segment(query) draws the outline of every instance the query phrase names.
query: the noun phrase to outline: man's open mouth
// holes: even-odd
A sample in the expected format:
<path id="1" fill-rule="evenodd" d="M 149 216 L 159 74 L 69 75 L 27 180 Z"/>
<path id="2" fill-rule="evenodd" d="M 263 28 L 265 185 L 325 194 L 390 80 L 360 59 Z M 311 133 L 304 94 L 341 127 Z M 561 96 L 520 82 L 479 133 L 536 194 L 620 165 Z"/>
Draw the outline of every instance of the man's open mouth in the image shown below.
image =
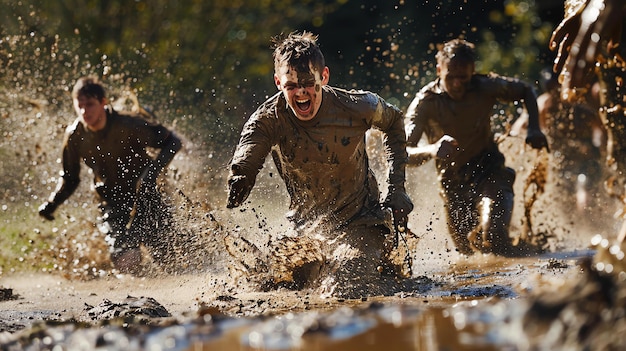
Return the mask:
<path id="1" fill-rule="evenodd" d="M 303 112 L 307 112 L 309 109 L 311 105 L 311 100 L 309 99 L 305 99 L 307 100 L 296 100 L 296 105 L 298 109 L 299 110 Z"/>

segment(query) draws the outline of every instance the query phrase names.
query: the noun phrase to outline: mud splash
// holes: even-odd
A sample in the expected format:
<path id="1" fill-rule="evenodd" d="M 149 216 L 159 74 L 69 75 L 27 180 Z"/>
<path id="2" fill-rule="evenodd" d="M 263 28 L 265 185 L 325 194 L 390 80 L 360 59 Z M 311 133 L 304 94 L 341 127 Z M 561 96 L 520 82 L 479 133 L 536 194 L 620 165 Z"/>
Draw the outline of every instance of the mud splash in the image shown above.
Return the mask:
<path id="1" fill-rule="evenodd" d="M 58 220 L 49 226 L 33 220 L 36 206 L 55 185 L 58 151 L 63 129 L 73 117 L 64 88 L 84 68 L 70 49 L 58 48 L 54 54 L 37 51 L 41 39 L 34 37 L 12 38 L 3 44 L 8 52 L 23 52 L 23 57 L 14 57 L 5 77 L 18 77 L 1 88 L 0 114 L 4 124 L 0 164 L 5 186 L 2 195 L 3 223 L 27 223 L 6 246 L 18 246 L 19 256 L 3 269 L 1 284 L 13 291 L 12 298 L 0 302 L 0 345 L 6 350 L 96 349 L 127 350 L 291 349 L 310 350 L 402 348 L 420 350 L 528 350 L 585 349 L 597 346 L 618 349 L 626 344 L 622 338 L 624 306 L 623 249 L 609 244 L 617 222 L 608 212 L 614 205 L 608 201 L 583 212 L 570 211 L 569 195 L 557 186 L 553 170 L 560 165 L 550 157 L 548 175 L 529 196 L 531 206 L 524 207 L 524 182 L 537 164 L 537 156 L 513 145 L 524 144 L 508 137 L 500 145 L 519 174 L 516 184 L 517 207 L 511 234 L 538 233 L 550 238 L 547 255 L 506 259 L 480 255 L 467 258 L 458 255 L 448 238 L 432 164 L 408 172 L 407 189 L 417 205 L 408 225 L 417 238 L 410 247 L 413 276 L 401 284 L 374 286 L 381 294 L 357 299 L 323 295 L 319 289 L 275 285 L 265 290 L 262 281 L 293 281 L 291 266 L 304 266 L 320 252 L 316 245 L 286 245 L 276 266 L 266 265 L 268 242 L 285 235 L 289 228 L 283 216 L 288 201 L 271 165 L 260 175 L 249 205 L 243 211 L 223 211 L 223 165 L 201 141 L 185 140 L 185 148 L 172 163 L 162 185 L 173 210 L 177 230 L 162 238 L 169 254 L 160 256 L 161 262 L 145 261 L 141 277 L 123 276 L 112 270 L 102 236 L 97 232 L 95 208 L 87 180 L 61 212 Z M 37 80 L 42 74 L 27 54 L 32 51 L 51 59 L 46 76 L 56 77 L 45 90 Z M 378 139 L 373 134 L 369 151 L 378 179 L 385 173 Z M 127 84 L 123 77 L 111 77 L 110 83 L 120 83 L 113 95 L 124 98 Z M 241 253 L 242 260 L 234 261 L 223 243 L 229 240 Z M 594 241 L 599 254 L 585 248 L 596 233 L 602 239 Z M 112 70 L 105 57 L 96 70 Z M 59 71 L 67 58 L 72 72 Z M 16 67 L 18 61 L 30 63 L 33 67 Z M 27 275 L 35 266 L 38 274 Z"/>
<path id="2" fill-rule="evenodd" d="M 115 279 L 105 282 L 113 291 L 94 294 L 93 289 L 101 289 L 103 284 L 96 281 L 80 283 L 70 282 L 72 294 L 66 296 L 71 307 L 68 311 L 41 311 L 24 322 L 29 325 L 18 332 L 0 334 L 0 344 L 7 350 L 43 350 L 58 347 L 73 349 L 149 350 L 158 345 L 161 350 L 198 350 L 221 349 L 278 350 L 282 349 L 329 350 L 350 348 L 379 349 L 382 344 L 400 349 L 429 350 L 489 350 L 564 349 L 553 335 L 557 329 L 563 336 L 580 332 L 557 328 L 563 322 L 562 311 L 598 301 L 592 289 L 580 289 L 581 286 L 594 286 L 596 278 L 579 270 L 578 263 L 590 261 L 594 251 L 588 250 L 515 260 L 486 256 L 457 260 L 451 270 L 443 267 L 439 272 L 432 272 L 432 279 L 421 283 L 422 290 L 407 289 L 392 296 L 381 296 L 354 300 L 323 298 L 308 289 L 299 291 L 281 290 L 270 292 L 246 291 L 231 291 L 217 287 L 209 294 L 206 283 L 198 284 L 198 276 L 179 277 L 177 281 L 165 278 Z M 134 289 L 137 294 L 149 292 L 166 302 L 162 305 L 151 299 L 119 296 Z M 194 306 L 185 305 L 183 290 L 199 294 Z M 20 302 L 13 300 L 4 306 L 3 319 Z M 49 295 L 59 283 L 52 280 L 41 292 Z M 592 319 L 607 313 L 603 309 L 584 312 Z M 559 291 L 569 299 L 554 298 L 546 291 Z M 97 304 L 90 303 L 102 299 L 101 295 L 115 295 L 119 297 L 114 300 L 107 299 Z M 34 300 L 32 296 L 25 297 L 28 302 Z M 78 301 L 85 302 L 82 310 Z M 172 296 L 162 294 L 166 289 Z"/>

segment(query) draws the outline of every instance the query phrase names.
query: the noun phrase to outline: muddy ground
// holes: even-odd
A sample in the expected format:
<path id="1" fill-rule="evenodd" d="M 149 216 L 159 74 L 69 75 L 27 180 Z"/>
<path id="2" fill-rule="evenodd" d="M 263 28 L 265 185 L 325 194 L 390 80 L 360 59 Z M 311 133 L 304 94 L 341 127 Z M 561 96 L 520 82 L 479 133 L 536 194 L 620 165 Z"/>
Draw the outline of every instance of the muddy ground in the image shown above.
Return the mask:
<path id="1" fill-rule="evenodd" d="M 287 312 L 303 315 L 312 311 L 316 313 L 331 313 L 345 307 L 357 310 L 366 309 L 379 304 L 388 308 L 402 306 L 421 313 L 433 314 L 460 304 L 478 303 L 490 306 L 500 301 L 515 301 L 542 290 L 558 289 L 561 285 L 582 275 L 577 263 L 580 259 L 591 255 L 591 250 L 523 259 L 505 259 L 486 256 L 457 259 L 449 269 L 428 272 L 427 278 L 415 279 L 419 291 L 408 291 L 389 296 L 372 297 L 355 300 L 332 298 L 321 298 L 312 291 L 297 291 L 281 290 L 269 292 L 248 291 L 230 292 L 215 288 L 217 280 L 211 274 L 151 277 L 113 276 L 91 281 L 70 281 L 50 274 L 34 274 L 6 276 L 0 280 L 2 286 L 13 288 L 14 298 L 0 302 L 3 331 L 20 334 L 42 321 L 79 321 L 95 324 L 99 323 L 89 313 L 90 309 L 108 300 L 119 304 L 129 297 L 151 297 L 163 306 L 176 321 L 186 323 L 206 313 L 246 320 L 252 324 L 245 329 L 247 333 L 262 325 L 256 317 L 284 316 Z M 445 344 L 446 339 L 435 341 Z"/>
<path id="2" fill-rule="evenodd" d="M 421 282 L 422 292 L 409 291 L 392 296 L 373 297 L 355 300 L 336 298 L 322 298 L 309 291 L 293 291 L 285 289 L 270 292 L 248 291 L 227 291 L 216 287 L 217 278 L 208 273 L 204 275 L 189 275 L 150 277 L 112 276 L 90 281 L 71 281 L 55 275 L 30 273 L 3 276 L 0 281 L 3 287 L 12 288 L 12 296 L 0 302 L 0 319 L 7 324 L 13 323 L 28 326 L 46 316 L 51 320 L 90 319 L 86 315 L 86 305 L 96 306 L 104 300 L 123 301 L 127 296 L 140 297 L 152 297 L 162 304 L 172 315 L 181 317 L 210 306 L 222 313 L 231 316 L 251 316 L 317 309 L 335 308 L 344 304 L 357 304 L 378 301 L 386 303 L 408 303 L 429 306 L 440 306 L 461 301 L 486 298 L 513 299 L 528 295 L 531 291 L 550 288 L 580 274 L 579 259 L 593 255 L 592 249 L 555 254 L 547 254 L 533 258 L 507 259 L 488 256 L 462 258 L 454 262 L 450 269 L 430 272 L 422 277 L 412 278 Z"/>
<path id="3" fill-rule="evenodd" d="M 580 260 L 593 254 L 589 249 L 522 259 L 506 259 L 489 256 L 458 258 L 450 266 L 414 279 L 421 288 L 417 290 L 398 293 L 393 296 L 382 296 L 351 300 L 332 298 L 321 298 L 312 291 L 296 291 L 282 290 L 269 292 L 247 291 L 229 291 L 218 286 L 221 279 L 210 274 L 151 277 L 111 276 L 91 281 L 71 281 L 50 274 L 35 274 L 4 276 L 1 280 L 2 285 L 13 289 L 13 298 L 1 302 L 0 320 L 6 343 L 20 349 L 12 343 L 18 335 L 23 337 L 35 330 L 40 330 L 42 320 L 49 324 L 43 329 L 50 332 L 59 327 L 54 322 L 67 322 L 71 325 L 82 322 L 92 325 L 102 325 L 98 317 L 90 314 L 94 309 L 108 301 L 120 304 L 130 297 L 151 297 L 168 311 L 167 319 L 146 310 L 136 313 L 135 324 L 173 325 L 198 326 L 198 318 L 205 325 L 207 320 L 204 316 L 212 316 L 214 325 L 224 325 L 220 318 L 245 324 L 236 330 L 237 339 L 224 332 L 216 337 L 215 333 L 186 331 L 182 340 L 196 340 L 196 345 L 208 346 L 218 344 L 233 349 L 255 346 L 242 339 L 267 328 L 269 321 L 277 323 L 288 315 L 295 319 L 294 323 L 308 316 L 319 324 L 327 318 L 345 313 L 345 308 L 349 308 L 348 324 L 358 323 L 363 317 L 379 321 L 373 326 L 355 331 L 348 337 L 331 337 L 334 333 L 341 332 L 341 327 L 334 324 L 321 332 L 329 346 L 352 340 L 349 345 L 357 346 L 361 337 L 372 337 L 387 326 L 380 318 L 388 313 L 400 313 L 404 322 L 387 332 L 399 333 L 405 337 L 422 339 L 415 333 L 427 323 L 432 330 L 427 337 L 431 346 L 417 344 L 411 348 L 419 350 L 434 350 L 447 345 L 459 350 L 468 350 L 490 347 L 499 348 L 497 343 L 485 340 L 485 329 L 467 330 L 467 326 L 455 326 L 451 311 L 471 307 L 492 311 L 498 303 L 514 303 L 506 309 L 523 306 L 527 297 L 542 291 L 555 290 L 581 277 Z M 482 328 L 496 322 L 498 317 L 482 321 Z M 71 338 L 67 335 L 59 343 L 66 346 Z M 123 335 L 138 335 L 127 327 Z M 463 340 L 472 334 L 475 341 Z M 75 337 L 86 334 L 74 331 Z M 127 311 L 131 308 L 126 306 L 118 311 Z M 31 341 L 26 344 L 37 345 L 37 341 Z M 423 316 L 416 320 L 408 316 Z M 264 348 L 271 338 L 266 337 Z M 319 349 L 309 345 L 306 349 Z"/>

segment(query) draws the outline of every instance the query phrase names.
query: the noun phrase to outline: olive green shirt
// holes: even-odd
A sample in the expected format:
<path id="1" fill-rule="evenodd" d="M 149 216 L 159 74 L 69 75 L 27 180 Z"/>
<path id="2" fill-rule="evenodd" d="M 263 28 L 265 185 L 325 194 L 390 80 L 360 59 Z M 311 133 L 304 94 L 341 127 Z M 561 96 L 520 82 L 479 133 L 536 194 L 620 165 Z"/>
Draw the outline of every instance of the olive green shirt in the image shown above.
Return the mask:
<path id="1" fill-rule="evenodd" d="M 321 106 L 315 117 L 307 121 L 301 121 L 295 116 L 281 93 L 275 95 L 262 104 L 246 123 L 230 166 L 231 175 L 245 175 L 254 179 L 262 167 L 266 157 L 270 152 L 291 197 L 288 218 L 299 226 L 321 221 L 339 226 L 361 217 L 365 213 L 380 213 L 378 185 L 371 169 L 366 151 L 366 132 L 373 127 L 385 133 L 384 144 L 389 169 L 388 184 L 404 188 L 405 178 L 406 144 L 402 112 L 372 92 L 349 91 L 324 85 Z"/>
<path id="2" fill-rule="evenodd" d="M 472 78 L 469 86 L 463 98 L 459 100 L 454 100 L 442 90 L 439 84 L 439 79 L 430 83 L 419 91 L 407 110 L 407 146 L 417 146 L 423 133 L 431 144 L 437 142 L 443 135 L 450 135 L 457 141 L 460 151 L 448 159 L 436 159 L 436 166 L 440 172 L 447 172 L 449 178 L 461 169 L 467 168 L 468 163 L 484 152 L 498 152 L 491 123 L 494 107 L 499 102 L 511 102 L 524 99 L 531 86 L 524 82 L 515 79 L 503 77 L 494 74 L 486 75 L 475 74 Z"/>
<path id="3" fill-rule="evenodd" d="M 66 130 L 63 146 L 62 159 L 63 170 L 58 188 L 51 196 L 53 204 L 58 205 L 65 201 L 76 189 L 80 180 L 79 175 L 82 160 L 93 172 L 93 181 L 100 200 L 110 205 L 124 204 L 131 207 L 136 197 L 136 188 L 140 176 L 152 160 L 147 151 L 148 147 L 160 149 L 173 138 L 178 138 L 166 128 L 158 123 L 152 123 L 141 117 L 120 113 L 109 108 L 106 113 L 107 121 L 103 129 L 95 132 L 88 129 L 82 122 L 79 116 Z M 178 149 L 173 150 L 164 150 L 174 154 Z"/>

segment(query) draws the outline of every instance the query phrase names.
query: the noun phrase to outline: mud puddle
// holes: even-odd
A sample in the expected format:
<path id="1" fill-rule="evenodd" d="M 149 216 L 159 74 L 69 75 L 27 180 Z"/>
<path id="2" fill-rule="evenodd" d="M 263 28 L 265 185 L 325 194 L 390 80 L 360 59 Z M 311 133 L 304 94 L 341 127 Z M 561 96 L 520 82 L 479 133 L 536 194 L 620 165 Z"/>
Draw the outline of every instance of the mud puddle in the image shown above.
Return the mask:
<path id="1" fill-rule="evenodd" d="M 1 338 L 3 350 L 50 350 L 58 348 L 69 350 L 89 350 L 97 348 L 112 350 L 213 350 L 217 349 L 266 350 L 378 350 L 383 345 L 395 349 L 428 350 L 482 350 L 519 349 L 520 319 L 528 307 L 527 296 L 539 291 L 554 289 L 580 276 L 579 260 L 592 257 L 594 250 L 580 250 L 513 259 L 481 255 L 456 259 L 452 265 L 426 272 L 429 278 L 420 277 L 412 278 L 419 289 L 403 291 L 394 295 L 358 299 L 322 298 L 313 291 L 280 290 L 262 293 L 251 289 L 234 290 L 223 286 L 228 277 L 219 271 L 201 274 L 139 278 L 127 276 L 113 276 L 91 281 L 70 281 L 63 278 L 44 274 L 5 276 L 0 281 L 1 286 L 12 286 L 14 293 L 12 298 L 0 302 Z M 146 305 L 132 307 L 128 300 L 137 301 L 144 297 L 152 297 L 158 311 L 166 310 L 169 315 L 154 315 Z M 94 307 L 106 312 L 110 318 L 95 318 Z"/>

